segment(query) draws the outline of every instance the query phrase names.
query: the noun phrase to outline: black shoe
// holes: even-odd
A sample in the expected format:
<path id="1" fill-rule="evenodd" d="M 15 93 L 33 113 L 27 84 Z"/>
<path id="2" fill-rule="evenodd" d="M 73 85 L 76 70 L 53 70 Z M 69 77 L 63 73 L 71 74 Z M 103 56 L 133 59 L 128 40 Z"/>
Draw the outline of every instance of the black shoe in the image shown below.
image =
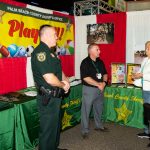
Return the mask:
<path id="1" fill-rule="evenodd" d="M 69 149 L 57 148 L 57 150 L 67 150 Z"/>
<path id="2" fill-rule="evenodd" d="M 139 138 L 150 138 L 150 135 L 145 133 L 141 133 L 137 134 Z"/>
<path id="3" fill-rule="evenodd" d="M 101 128 L 95 128 L 96 131 L 107 132 L 109 132 L 109 129 L 105 127 Z"/>
<path id="4" fill-rule="evenodd" d="M 88 133 L 83 133 L 82 135 L 83 139 L 87 139 L 89 137 Z"/>

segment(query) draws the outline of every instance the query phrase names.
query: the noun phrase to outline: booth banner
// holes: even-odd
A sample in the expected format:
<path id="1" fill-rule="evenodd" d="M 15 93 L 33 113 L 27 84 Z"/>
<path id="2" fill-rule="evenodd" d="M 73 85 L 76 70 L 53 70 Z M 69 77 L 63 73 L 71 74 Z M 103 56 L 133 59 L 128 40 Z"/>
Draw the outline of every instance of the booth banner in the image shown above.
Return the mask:
<path id="1" fill-rule="evenodd" d="M 62 100 L 62 107 L 61 105 L 62 111 L 62 130 L 63 130 L 67 129 L 76 125 L 80 122 L 81 118 L 81 106 L 82 90 L 82 85 L 76 85 L 78 86 L 71 87 L 71 89 L 69 95 Z"/>
<path id="2" fill-rule="evenodd" d="M 134 88 L 130 89 L 126 88 L 119 88 L 107 87 L 104 94 L 105 100 L 104 110 L 103 114 L 104 120 L 112 121 L 117 122 L 124 125 L 140 128 L 142 128 L 144 127 L 143 122 L 143 103 L 142 94 L 142 90 Z"/>
<path id="3" fill-rule="evenodd" d="M 67 18 L 68 17 L 57 16 L 53 14 L 48 14 L 39 12 L 26 8 L 22 8 L 15 6 L 9 5 L 2 3 L 0 3 L 0 32 L 1 30 L 0 37 L 0 57 L 13 57 L 30 56 L 36 46 L 38 45 L 39 41 L 38 34 L 40 26 L 44 24 L 47 24 L 52 26 L 55 27 L 57 33 L 58 39 L 56 51 L 59 55 L 70 55 L 74 54 L 74 27 L 71 19 Z"/>

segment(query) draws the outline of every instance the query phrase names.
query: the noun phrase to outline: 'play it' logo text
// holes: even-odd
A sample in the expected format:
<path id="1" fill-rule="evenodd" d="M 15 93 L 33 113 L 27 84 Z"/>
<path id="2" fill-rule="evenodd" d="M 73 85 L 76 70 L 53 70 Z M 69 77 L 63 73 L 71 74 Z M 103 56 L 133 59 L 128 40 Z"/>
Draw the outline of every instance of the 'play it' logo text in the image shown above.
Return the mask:
<path id="1" fill-rule="evenodd" d="M 33 38 L 33 42 L 36 44 L 37 44 L 38 38 L 38 29 L 31 28 L 31 29 L 25 27 L 23 22 L 22 21 L 20 22 L 16 20 L 11 20 L 7 23 L 10 25 L 9 34 L 9 36 L 14 37 L 14 33 L 18 33 L 19 35 L 19 37 L 32 38 Z"/>

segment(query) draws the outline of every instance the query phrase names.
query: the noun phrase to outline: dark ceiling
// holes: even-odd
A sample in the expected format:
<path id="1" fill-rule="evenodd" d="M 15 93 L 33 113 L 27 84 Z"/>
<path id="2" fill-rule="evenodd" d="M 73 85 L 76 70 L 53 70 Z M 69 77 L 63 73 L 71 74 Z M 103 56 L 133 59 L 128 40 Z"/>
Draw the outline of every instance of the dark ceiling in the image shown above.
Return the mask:
<path id="1" fill-rule="evenodd" d="M 78 1 L 76 0 L 14 0 L 17 1 L 33 5 L 38 6 L 44 8 L 46 8 L 59 11 L 64 11 L 68 12 L 72 14 L 73 12 L 73 7 L 74 1 Z"/>
<path id="2" fill-rule="evenodd" d="M 83 1 L 81 0 L 14 0 L 17 1 L 33 5 L 38 6 L 44 8 L 50 9 L 52 10 L 63 11 L 67 12 L 71 14 L 73 14 L 73 10 L 74 2 L 77 1 Z M 108 0 L 104 0 L 102 1 L 108 2 Z M 128 1 L 135 1 L 133 0 L 125 0 Z M 138 1 L 140 0 L 136 0 Z"/>

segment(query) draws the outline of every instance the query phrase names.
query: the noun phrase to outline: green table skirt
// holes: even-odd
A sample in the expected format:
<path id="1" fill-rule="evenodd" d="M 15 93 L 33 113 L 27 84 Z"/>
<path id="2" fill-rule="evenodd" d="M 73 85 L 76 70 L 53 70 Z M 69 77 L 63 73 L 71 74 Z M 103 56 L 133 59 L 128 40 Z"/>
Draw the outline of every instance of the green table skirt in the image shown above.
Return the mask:
<path id="1" fill-rule="evenodd" d="M 0 150 L 34 150 L 36 146 L 38 143 L 39 123 L 39 116 L 37 108 L 36 97 L 22 97 L 20 102 L 15 102 L 12 108 L 6 109 L 0 112 Z M 82 92 L 82 85 L 77 85 L 79 86 L 72 87 L 70 93 L 62 101 L 62 130 L 64 130 L 76 125 L 80 122 L 80 113 Z M 25 90 L 23 91 L 27 91 L 29 90 Z"/>
<path id="2" fill-rule="evenodd" d="M 14 122 L 15 114 L 14 116 L 15 112 L 14 108 L 11 108 L 0 112 L 0 150 L 14 150 L 14 145 L 15 129 L 15 120 Z"/>
<path id="3" fill-rule="evenodd" d="M 33 99 L 32 100 L 22 103 L 18 104 L 14 104 L 14 107 L 1 111 L 0 112 L 0 136 L 0 150 L 34 150 L 38 142 L 39 121 L 39 119 L 37 109 L 36 99 L 31 98 Z"/>
<path id="4" fill-rule="evenodd" d="M 143 119 L 143 106 L 142 91 L 141 89 L 133 88 L 123 88 L 111 87 L 107 87 L 104 94 L 105 98 L 104 106 L 103 117 L 105 121 L 111 121 L 116 122 L 120 124 L 138 128 L 144 128 Z"/>
<path id="5" fill-rule="evenodd" d="M 1 111 L 0 112 L 0 150 L 34 150 L 38 142 L 39 120 L 39 115 L 38 115 L 36 99 L 35 97 L 31 97 L 26 99 L 26 101 L 22 101 L 19 103 L 14 103 L 14 107 Z M 142 92 L 140 89 L 132 88 L 134 89 L 122 88 L 106 87 L 104 95 L 105 97 L 104 104 L 103 117 L 104 121 L 109 121 L 116 122 L 120 124 L 138 128 L 144 128 L 143 121 L 143 105 Z M 61 108 L 62 114 L 62 130 L 65 130 L 69 128 L 74 126 L 80 122 L 81 112 L 82 85 L 77 85 L 79 86 L 72 87 L 69 95 L 62 100 L 62 110 Z"/>

